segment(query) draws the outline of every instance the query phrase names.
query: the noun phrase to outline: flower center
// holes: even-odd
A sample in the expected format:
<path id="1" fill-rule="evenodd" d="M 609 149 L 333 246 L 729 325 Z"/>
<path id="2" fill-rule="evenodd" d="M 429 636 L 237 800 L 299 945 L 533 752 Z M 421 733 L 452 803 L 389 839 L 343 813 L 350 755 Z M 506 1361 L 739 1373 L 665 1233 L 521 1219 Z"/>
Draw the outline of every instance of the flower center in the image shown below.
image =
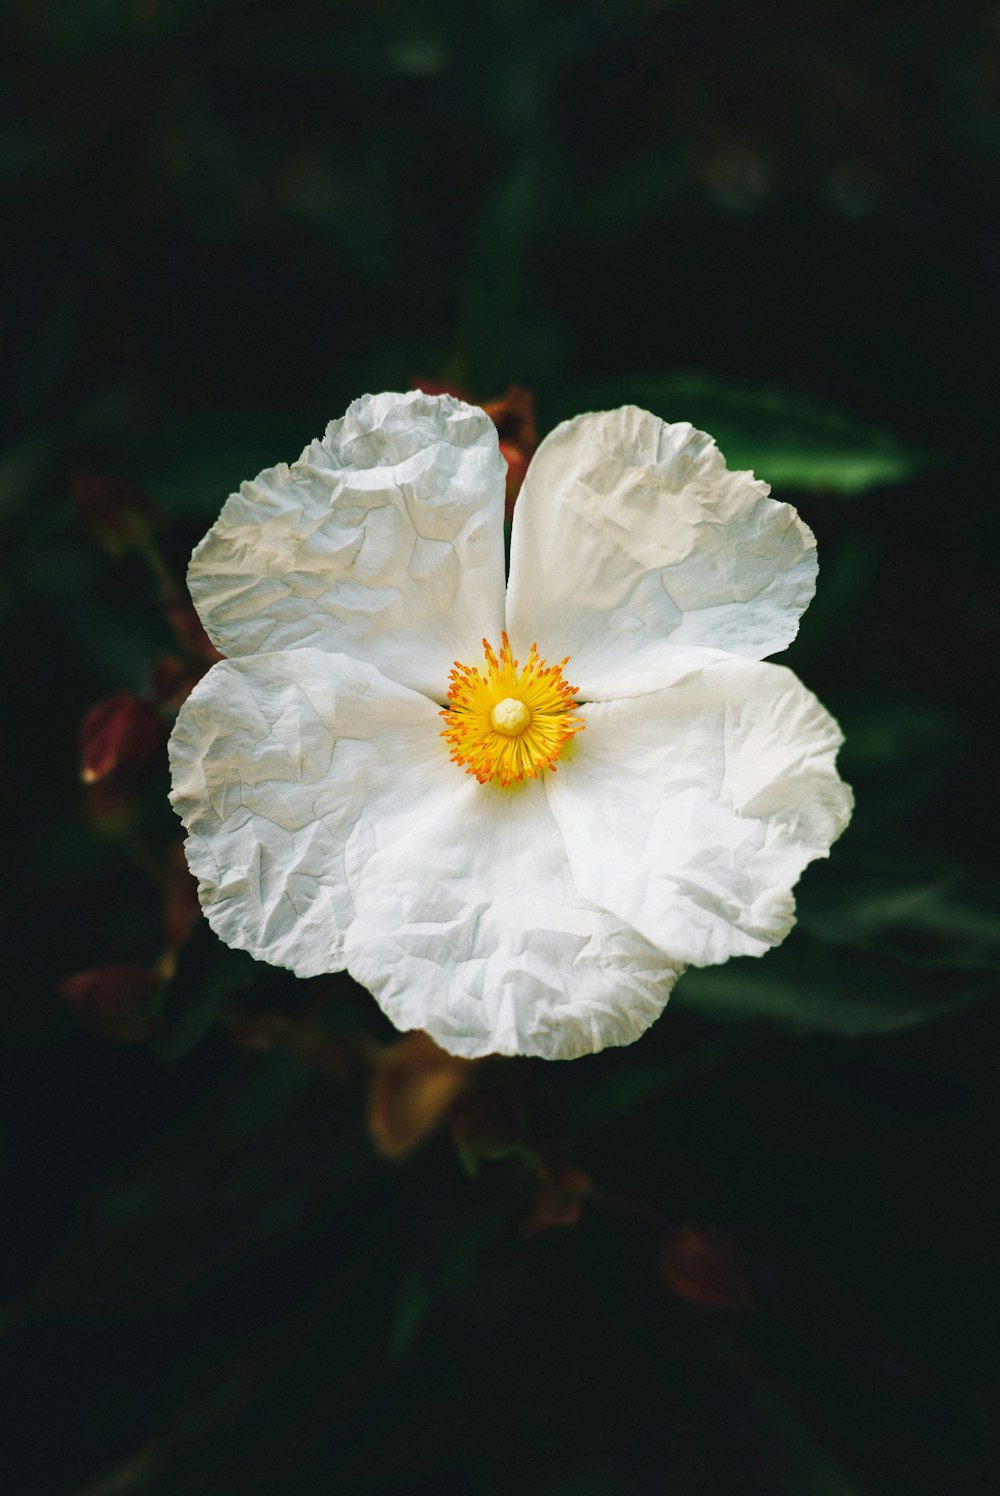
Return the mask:
<path id="1" fill-rule="evenodd" d="M 490 714 L 490 720 L 494 729 L 506 736 L 513 737 L 522 732 L 531 720 L 531 712 L 522 700 L 512 697 L 507 697 L 495 704 Z"/>
<path id="2" fill-rule="evenodd" d="M 483 783 L 497 779 L 502 787 L 537 776 L 546 768 L 553 768 L 567 741 L 585 725 L 574 713 L 576 688 L 567 684 L 562 672 L 568 657 L 556 666 L 546 666 L 533 643 L 523 670 L 511 654 L 508 638 L 504 632 L 499 658 L 484 639 L 485 671 L 456 662 L 451 673 L 448 692 L 449 707 L 441 712 L 447 726 L 441 735 L 451 744 L 451 759 Z"/>

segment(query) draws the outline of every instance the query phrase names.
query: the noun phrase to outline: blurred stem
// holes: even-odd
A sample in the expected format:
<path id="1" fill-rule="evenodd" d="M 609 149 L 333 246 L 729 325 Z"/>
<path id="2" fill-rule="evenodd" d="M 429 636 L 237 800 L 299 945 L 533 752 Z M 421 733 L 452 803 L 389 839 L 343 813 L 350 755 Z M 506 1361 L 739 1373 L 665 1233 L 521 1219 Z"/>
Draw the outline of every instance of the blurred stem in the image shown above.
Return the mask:
<path id="1" fill-rule="evenodd" d="M 567 1197 L 585 1201 L 649 1227 L 659 1235 L 665 1235 L 670 1228 L 670 1222 L 663 1214 L 639 1201 L 626 1196 L 604 1190 L 588 1181 L 584 1184 L 564 1187 L 563 1191 Z M 545 1161 L 541 1154 L 527 1142 L 520 1141 L 510 1151 L 530 1168 L 540 1183 L 559 1185 L 559 1177 Z"/>
<path id="2" fill-rule="evenodd" d="M 549 1182 L 553 1176 L 551 1170 L 538 1151 L 525 1141 L 520 1140 L 510 1148 L 511 1155 L 520 1159 L 535 1175 L 540 1182 Z"/>
<path id="3" fill-rule="evenodd" d="M 649 1227 L 662 1237 L 670 1230 L 670 1223 L 664 1215 L 641 1202 L 628 1197 L 606 1191 L 592 1185 L 580 1191 L 581 1197 L 591 1203 L 640 1223 Z"/>
<path id="4" fill-rule="evenodd" d="M 183 602 L 184 595 L 152 532 L 148 527 L 144 527 L 144 532 L 141 540 L 136 547 L 137 552 L 157 582 L 161 592 L 161 599 L 166 602 Z"/>

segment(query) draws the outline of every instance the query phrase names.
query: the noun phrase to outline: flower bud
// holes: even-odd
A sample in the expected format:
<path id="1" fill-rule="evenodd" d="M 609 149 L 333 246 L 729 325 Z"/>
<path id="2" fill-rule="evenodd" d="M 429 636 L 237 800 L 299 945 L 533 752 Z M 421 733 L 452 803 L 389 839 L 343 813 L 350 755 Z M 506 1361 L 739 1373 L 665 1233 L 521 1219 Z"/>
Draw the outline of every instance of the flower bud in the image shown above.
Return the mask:
<path id="1" fill-rule="evenodd" d="M 676 1297 L 698 1308 L 713 1310 L 746 1310 L 752 1307 L 748 1264 L 738 1243 L 725 1231 L 715 1226 L 684 1222 L 670 1234 L 663 1249 L 662 1267 L 667 1286 Z"/>
<path id="2" fill-rule="evenodd" d="M 118 771 L 128 775 L 143 771 L 162 755 L 166 739 L 166 727 L 158 712 L 150 703 L 122 690 L 92 706 L 80 727 L 81 777 L 85 784 L 93 784 Z"/>
<path id="3" fill-rule="evenodd" d="M 505 520 L 509 521 L 512 517 L 515 504 L 526 474 L 530 457 L 520 447 L 513 443 L 500 441 L 500 450 L 507 464 L 505 500 Z"/>
<path id="4" fill-rule="evenodd" d="M 58 986 L 59 994 L 76 1012 L 80 1018 L 104 1037 L 124 1043 L 140 1043 L 148 1037 L 159 1005 L 162 982 L 157 974 L 132 962 L 103 965 L 76 973 L 64 979 Z"/>
<path id="5" fill-rule="evenodd" d="M 375 1055 L 369 1084 L 367 1124 L 376 1151 L 386 1159 L 401 1159 L 414 1150 L 440 1122 L 447 1110 L 468 1084 L 474 1067 L 472 1062 L 451 1055 L 442 1050 L 423 1031 L 413 1031 Z"/>
<path id="6" fill-rule="evenodd" d="M 497 426 L 501 452 L 507 463 L 505 518 L 510 519 L 531 458 L 538 444 L 534 412 L 534 396 L 532 392 L 513 384 L 500 399 L 484 403 L 483 408 Z"/>
<path id="7" fill-rule="evenodd" d="M 530 456 L 537 445 L 537 434 L 534 411 L 534 396 L 532 392 L 517 385 L 510 385 L 502 397 L 492 401 L 484 402 L 482 407 L 497 427 L 501 442 L 513 443 Z"/>
<path id="8" fill-rule="evenodd" d="M 164 610 L 178 643 L 186 653 L 208 664 L 217 662 L 222 656 L 212 643 L 193 605 L 184 597 L 167 597 L 164 602 Z"/>
<path id="9" fill-rule="evenodd" d="M 564 1166 L 543 1181 L 536 1195 L 533 1212 L 521 1229 L 524 1239 L 531 1239 L 542 1231 L 557 1227 L 571 1227 L 578 1224 L 582 1215 L 584 1202 L 590 1186 L 590 1179 L 584 1172 L 572 1166 Z"/>

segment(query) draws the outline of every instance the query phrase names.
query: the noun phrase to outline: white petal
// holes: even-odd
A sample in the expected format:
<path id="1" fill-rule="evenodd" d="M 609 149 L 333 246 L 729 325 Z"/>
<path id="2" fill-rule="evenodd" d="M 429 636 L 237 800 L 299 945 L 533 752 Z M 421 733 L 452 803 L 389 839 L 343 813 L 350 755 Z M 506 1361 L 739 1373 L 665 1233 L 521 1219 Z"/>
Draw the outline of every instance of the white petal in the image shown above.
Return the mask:
<path id="1" fill-rule="evenodd" d="M 816 568 L 814 537 L 790 506 L 768 499 L 768 486 L 744 471 L 730 473 L 712 439 L 683 422 L 671 425 L 634 406 L 584 416 L 557 426 L 533 456 L 514 514 L 507 612 L 508 632 L 519 651 L 535 640 L 544 659 L 570 658 L 569 674 L 588 699 L 613 699 L 664 682 L 665 653 L 671 645 L 704 646 L 758 659 L 784 648 L 796 634 L 799 616 L 813 596 Z"/>
<path id="2" fill-rule="evenodd" d="M 345 865 L 355 843 L 374 845 L 401 832 L 417 809 L 433 805 L 435 790 L 450 790 L 456 770 L 439 735 L 442 724 L 435 704 L 348 657 L 304 649 L 215 664 L 182 707 L 171 739 L 172 801 L 190 834 L 185 849 L 208 920 L 224 942 L 306 977 L 344 967 L 343 938 L 355 914 Z"/>
<path id="3" fill-rule="evenodd" d="M 346 951 L 350 972 L 370 989 L 399 1029 L 423 1028 L 447 1051 L 470 1058 L 495 1053 L 570 1058 L 634 1040 L 661 1011 L 680 968 L 618 920 L 578 895 L 540 780 L 504 791 L 493 785 L 482 786 L 456 771 L 456 785 L 444 815 L 428 814 L 422 826 L 371 857 L 355 884 L 357 916 L 348 933 Z"/>
<path id="4" fill-rule="evenodd" d="M 449 397 L 413 392 L 362 397 L 293 463 L 266 470 L 229 499 L 215 525 L 195 551 L 188 576 L 192 596 L 214 644 L 229 657 L 309 646 L 368 660 L 393 679 L 443 701 L 453 661 L 478 656 L 483 636 L 496 640 L 503 621 L 504 564 L 502 534 L 505 470 L 495 427 L 485 412 Z"/>
<path id="5" fill-rule="evenodd" d="M 593 703 L 581 709 L 586 725 L 545 786 L 566 844 L 574 878 L 581 892 L 622 918 L 677 961 L 700 965 L 723 961 L 734 954 L 759 954 L 784 938 L 794 921 L 793 887 L 807 862 L 824 855 L 849 820 L 853 797 L 837 776 L 834 760 L 842 735 L 833 719 L 787 668 L 692 650 L 689 661 L 703 654 L 703 663 L 665 690 L 616 702 Z"/>

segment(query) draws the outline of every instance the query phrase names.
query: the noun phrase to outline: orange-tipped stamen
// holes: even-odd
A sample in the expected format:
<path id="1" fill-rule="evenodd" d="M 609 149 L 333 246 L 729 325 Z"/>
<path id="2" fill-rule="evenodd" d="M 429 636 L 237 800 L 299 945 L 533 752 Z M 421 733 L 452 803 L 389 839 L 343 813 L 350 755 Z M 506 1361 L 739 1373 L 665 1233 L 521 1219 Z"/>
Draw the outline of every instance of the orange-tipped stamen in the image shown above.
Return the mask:
<path id="1" fill-rule="evenodd" d="M 512 656 L 508 636 L 504 631 L 499 657 L 484 638 L 485 673 L 456 661 L 450 675 L 448 694 L 450 706 L 441 713 L 447 725 L 442 735 L 451 746 L 451 759 L 483 783 L 496 780 L 504 787 L 539 775 L 545 768 L 553 769 L 567 741 L 585 725 L 582 719 L 574 715 L 576 687 L 567 684 L 562 672 L 569 659 L 568 655 L 559 665 L 546 666 L 533 642 L 523 670 Z"/>

